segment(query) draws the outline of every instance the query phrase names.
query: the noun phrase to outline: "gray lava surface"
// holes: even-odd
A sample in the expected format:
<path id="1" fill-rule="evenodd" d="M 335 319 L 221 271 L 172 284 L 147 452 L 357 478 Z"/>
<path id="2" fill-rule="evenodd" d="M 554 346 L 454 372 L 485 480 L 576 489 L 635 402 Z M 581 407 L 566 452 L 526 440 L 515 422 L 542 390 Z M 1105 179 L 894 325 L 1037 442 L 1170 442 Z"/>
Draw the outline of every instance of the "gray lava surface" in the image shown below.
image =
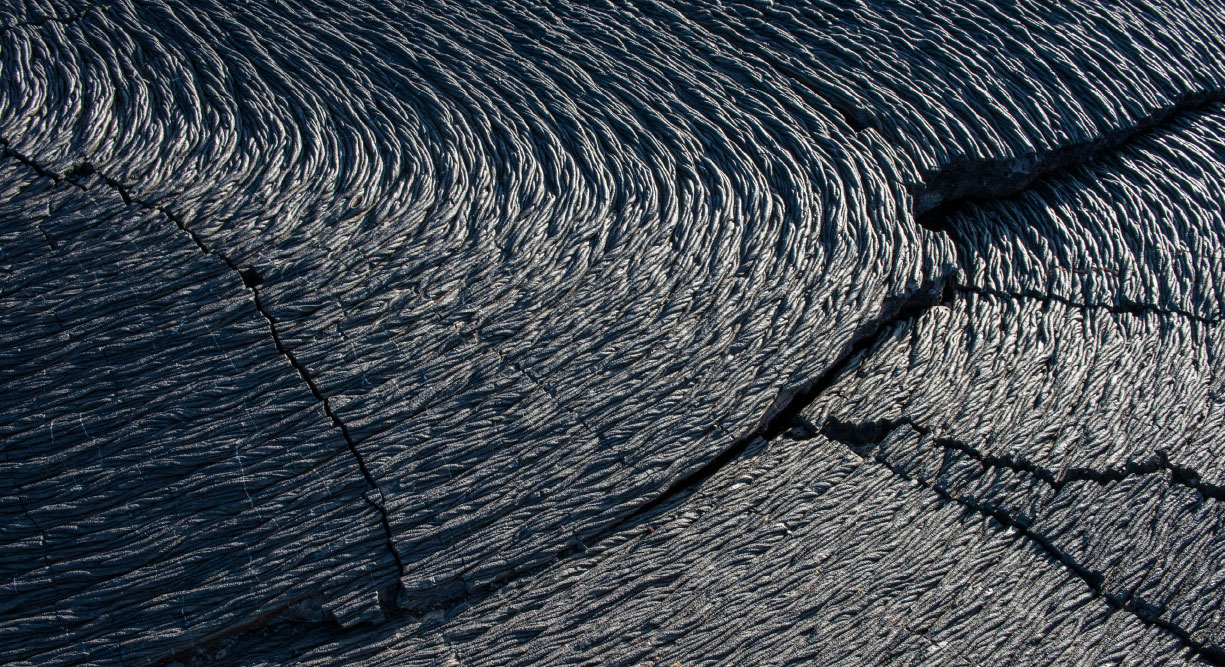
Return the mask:
<path id="1" fill-rule="evenodd" d="M 13 665 L 1055 664 L 1225 664 L 1225 102 L 1225 4 L 1216 1 L 756 0 L 371 0 L 8 0 L 0 9 L 0 660 Z"/>

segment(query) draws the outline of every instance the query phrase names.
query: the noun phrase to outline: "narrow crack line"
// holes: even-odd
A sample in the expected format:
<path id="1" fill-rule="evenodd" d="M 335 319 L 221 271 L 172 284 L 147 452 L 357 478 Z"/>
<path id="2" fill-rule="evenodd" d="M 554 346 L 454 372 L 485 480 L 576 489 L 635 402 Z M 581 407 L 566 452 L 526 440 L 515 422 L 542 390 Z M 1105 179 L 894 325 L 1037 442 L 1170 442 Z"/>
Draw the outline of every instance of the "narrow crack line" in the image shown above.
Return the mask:
<path id="1" fill-rule="evenodd" d="M 816 378 L 796 387 L 783 390 L 745 438 L 762 437 L 771 441 L 793 426 L 802 411 L 848 372 L 858 366 L 862 356 L 878 344 L 898 324 L 917 319 L 935 306 L 950 303 L 953 297 L 954 277 L 947 274 L 924 285 L 911 294 L 884 305 L 880 316 L 866 329 L 862 328 L 847 344 L 843 352 L 826 371 Z"/>
<path id="2" fill-rule="evenodd" d="M 267 322 L 276 348 L 290 363 L 298 373 L 335 427 L 339 429 L 368 486 L 368 492 L 361 497 L 378 513 L 385 535 L 386 545 L 401 577 L 405 574 L 405 567 L 395 546 L 385 498 L 381 490 L 345 424 L 333 409 L 329 401 L 322 393 L 304 365 L 297 358 L 282 342 L 276 328 L 276 321 L 262 305 L 257 286 L 248 286 L 257 309 Z M 388 597 L 389 604 L 394 604 L 400 585 L 398 581 Z M 239 271 L 246 285 L 248 274 Z M 377 495 L 377 501 L 369 495 L 370 491 Z M 231 268 L 238 271 L 231 263 Z"/>
<path id="3" fill-rule="evenodd" d="M 1192 655 L 1215 665 L 1225 665 L 1225 649 L 1196 640 L 1188 630 L 1159 617 L 1152 607 L 1135 601 L 1130 593 L 1125 598 L 1104 591 L 1105 575 L 1079 563 L 1069 554 L 1058 549 L 1049 538 L 1032 530 L 1025 524 L 1016 520 L 1005 511 L 976 502 L 971 499 L 954 496 L 942 488 L 910 475 L 903 469 L 891 464 L 884 455 L 867 453 L 865 443 L 840 439 L 845 434 L 839 428 L 821 432 L 832 441 L 838 442 L 863 459 L 878 464 L 897 477 L 934 493 L 946 501 L 962 506 L 997 522 L 1003 530 L 1015 532 L 1031 541 L 1048 559 L 1062 564 L 1088 587 L 1094 596 L 1102 600 L 1113 609 L 1130 613 L 1143 624 L 1161 629 L 1180 640 Z"/>
<path id="4" fill-rule="evenodd" d="M 620 525 L 643 515 L 672 500 L 690 496 L 697 488 L 727 465 L 740 457 L 755 439 L 773 440 L 794 427 L 804 408 L 808 406 L 845 374 L 857 365 L 865 353 L 873 347 L 899 323 L 914 319 L 940 303 L 949 278 L 945 277 L 926 285 L 896 302 L 885 306 L 884 311 L 869 328 L 852 337 L 836 360 L 819 377 L 795 387 L 784 388 L 751 430 L 733 442 L 729 447 L 702 466 L 669 486 L 665 491 L 604 532 L 608 534 L 615 533 Z"/>
<path id="5" fill-rule="evenodd" d="M 594 439 L 603 446 L 603 438 L 591 427 L 577 411 L 559 399 L 555 392 L 547 385 L 517 363 L 506 356 L 497 345 L 481 338 L 479 332 L 473 331 L 472 337 L 478 344 L 486 347 L 496 355 L 500 361 L 512 369 L 536 388 L 548 397 L 557 408 L 572 416 L 579 425 Z"/>
<path id="6" fill-rule="evenodd" d="M 549 387 L 539 380 L 516 362 L 506 357 L 497 345 L 481 338 L 479 332 L 473 331 L 472 336 L 474 341 L 490 350 L 505 364 L 515 371 L 546 396 L 560 410 L 572 416 L 580 427 L 597 442 L 599 446 L 604 447 L 604 439 L 571 407 L 563 403 Z M 491 583 L 485 587 L 491 590 L 506 582 L 526 576 L 526 571 L 508 573 L 506 580 L 496 580 L 502 583 Z M 479 562 L 466 567 L 459 573 L 461 578 L 481 566 Z M 572 553 L 577 553 L 586 550 L 587 545 L 579 538 L 576 547 Z M 465 592 L 463 599 L 470 599 L 474 594 L 470 592 Z"/>
<path id="7" fill-rule="evenodd" d="M 627 514 L 587 537 L 578 536 L 573 543 L 556 552 L 549 561 L 537 566 L 512 571 L 452 598 L 431 601 L 419 608 L 400 608 L 401 613 L 423 614 L 435 610 L 453 610 L 461 608 L 471 600 L 489 594 L 514 582 L 537 575 L 551 568 L 557 562 L 580 554 L 614 536 L 660 508 L 678 506 L 694 496 L 703 484 L 728 465 L 747 456 L 754 442 L 772 440 L 795 428 L 793 421 L 801 418 L 800 411 L 857 365 L 865 352 L 873 347 L 898 324 L 918 317 L 928 310 L 950 299 L 949 282 L 952 276 L 945 276 L 922 286 L 910 294 L 887 301 L 880 314 L 847 342 L 842 352 L 826 371 L 814 380 L 782 391 L 751 429 L 709 460 Z"/>
<path id="8" fill-rule="evenodd" d="M 960 160 L 943 165 L 933 171 L 923 174 L 923 181 L 912 189 L 913 215 L 916 222 L 927 229 L 938 232 L 947 232 L 947 221 L 964 206 L 978 201 L 1010 199 L 1022 193 L 1038 180 L 1099 160 L 1105 155 L 1153 134 L 1184 118 L 1225 100 L 1225 89 L 1210 89 L 1181 96 L 1126 127 L 1114 130 L 1095 140 L 1068 144 L 1024 156 Z"/>
<path id="9" fill-rule="evenodd" d="M 947 438 L 937 438 L 934 443 L 943 448 L 960 452 L 979 461 L 985 467 L 1005 467 L 1018 472 L 1026 472 L 1045 482 L 1058 494 L 1069 484 L 1082 481 L 1094 482 L 1101 486 L 1117 483 L 1132 477 L 1169 473 L 1168 481 L 1171 486 L 1182 486 L 1198 492 L 1203 498 L 1225 502 L 1225 487 L 1204 481 L 1198 471 L 1172 463 L 1165 450 L 1157 450 L 1149 457 L 1140 461 L 1130 461 L 1123 466 L 1098 470 L 1083 467 L 1069 468 L 1058 478 L 1049 470 L 1023 459 L 986 455 L 962 442 Z"/>
<path id="10" fill-rule="evenodd" d="M 1197 471 L 1171 462 L 1165 450 L 1158 450 L 1144 460 L 1130 461 L 1123 466 L 1099 470 L 1083 467 L 1070 468 L 1060 475 L 1031 461 L 1007 455 L 988 454 L 962 441 L 945 437 L 933 437 L 932 443 L 948 452 L 957 452 L 977 461 L 984 469 L 995 467 L 1029 475 L 1047 484 L 1056 494 L 1069 484 L 1082 481 L 1094 482 L 1101 486 L 1117 483 L 1132 477 L 1169 473 L 1168 484 L 1186 487 L 1197 492 L 1206 499 L 1225 501 L 1225 486 L 1207 483 Z M 819 432 L 841 442 L 867 446 L 880 443 L 895 429 L 905 426 L 922 435 L 930 435 L 932 430 L 907 418 L 853 423 L 829 416 Z"/>
<path id="11" fill-rule="evenodd" d="M 84 162 L 69 174 L 59 174 L 12 148 L 6 138 L 0 137 L 3 154 L 12 157 L 37 173 L 58 183 L 65 183 L 89 194 L 91 187 L 77 179 L 95 175 L 120 196 L 126 205 L 133 205 L 162 215 L 187 235 L 201 252 L 217 258 L 238 275 L 243 285 L 250 292 L 255 309 L 267 323 L 275 347 L 297 372 L 332 423 L 341 433 L 368 487 L 367 493 L 362 495 L 363 500 L 378 513 L 385 535 L 386 545 L 392 556 L 400 576 L 404 576 L 405 568 L 394 544 L 392 531 L 382 492 L 344 423 L 335 412 L 305 367 L 284 344 L 276 327 L 277 322 L 261 302 L 258 287 L 262 282 L 253 269 L 241 269 L 225 255 L 208 247 L 200 236 L 192 230 L 176 215 L 168 209 L 133 196 L 122 184 L 98 171 L 92 164 Z M 389 598 L 393 606 L 400 584 L 398 579 Z M 371 495 L 377 493 L 377 501 Z"/>
<path id="12" fill-rule="evenodd" d="M 1205 317 L 1188 311 L 1160 307 L 1155 305 L 1138 303 L 1124 297 L 1120 298 L 1121 303 L 1117 305 L 1104 303 L 1081 303 L 1058 295 L 1029 290 L 1014 292 L 974 286 L 956 285 L 954 288 L 957 292 L 1010 300 L 1033 300 L 1045 303 L 1058 303 L 1075 309 L 1088 311 L 1097 310 L 1104 310 L 1113 314 L 1130 315 L 1141 317 L 1149 313 L 1166 316 L 1186 318 L 1207 325 L 1217 325 L 1220 321 L 1219 317 Z"/>

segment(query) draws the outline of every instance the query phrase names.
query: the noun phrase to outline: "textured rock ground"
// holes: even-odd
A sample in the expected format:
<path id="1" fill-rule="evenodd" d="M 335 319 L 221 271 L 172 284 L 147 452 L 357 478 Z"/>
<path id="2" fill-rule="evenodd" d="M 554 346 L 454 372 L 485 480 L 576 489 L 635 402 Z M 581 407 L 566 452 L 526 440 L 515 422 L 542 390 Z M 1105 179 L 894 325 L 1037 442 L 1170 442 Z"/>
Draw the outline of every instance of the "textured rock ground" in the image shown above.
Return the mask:
<path id="1" fill-rule="evenodd" d="M 1220 587 L 1222 471 L 1221 273 L 1225 242 L 1225 14 L 1220 6 L 1173 3 L 487 3 L 219 2 L 36 2 L 0 8 L 0 443 L 0 661 L 22 664 L 824 663 L 1225 663 Z"/>

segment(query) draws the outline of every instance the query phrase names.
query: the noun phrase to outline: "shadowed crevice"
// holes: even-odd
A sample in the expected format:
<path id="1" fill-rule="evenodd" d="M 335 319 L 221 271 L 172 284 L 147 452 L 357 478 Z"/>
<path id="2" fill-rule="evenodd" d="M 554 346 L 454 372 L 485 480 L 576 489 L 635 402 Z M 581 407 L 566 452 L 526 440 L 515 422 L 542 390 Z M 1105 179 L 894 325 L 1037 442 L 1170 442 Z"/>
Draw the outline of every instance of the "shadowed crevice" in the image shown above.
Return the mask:
<path id="1" fill-rule="evenodd" d="M 1046 294 L 1033 290 L 1025 290 L 1018 292 L 1013 292 L 973 286 L 958 285 L 954 288 L 957 292 L 1010 300 L 1034 300 L 1044 303 L 1058 303 L 1075 309 L 1088 311 L 1102 310 L 1115 314 L 1141 317 L 1151 314 L 1183 318 L 1208 325 L 1214 325 L 1220 322 L 1220 317 L 1205 317 L 1191 312 L 1178 309 L 1164 308 L 1156 305 L 1139 303 L 1120 296 L 1120 304 L 1096 303 L 1082 303 L 1054 294 Z"/>
<path id="2" fill-rule="evenodd" d="M 465 590 L 462 595 L 435 601 L 418 608 L 400 605 L 404 611 L 418 614 L 440 609 L 449 609 L 461 606 L 470 600 L 487 595 L 514 581 L 539 574 L 557 562 L 581 553 L 636 524 L 645 516 L 663 508 L 681 505 L 693 496 L 704 483 L 728 466 L 748 457 L 753 443 L 777 438 L 791 428 L 794 417 L 846 373 L 857 365 L 865 352 L 877 344 L 882 337 L 891 333 L 898 324 L 915 318 L 940 303 L 947 293 L 948 278 L 941 278 L 906 295 L 887 300 L 877 318 L 863 324 L 829 368 L 815 379 L 783 390 L 748 432 L 734 440 L 729 446 L 640 505 L 621 518 L 599 530 L 577 536 L 571 544 L 555 554 L 547 563 L 533 567 L 511 570 L 490 582 Z"/>
<path id="3" fill-rule="evenodd" d="M 465 588 L 461 594 L 421 602 L 415 606 L 409 600 L 402 601 L 392 618 L 426 618 L 449 619 L 463 611 L 473 601 L 493 595 L 510 584 L 537 576 L 553 568 L 557 563 L 581 554 L 615 536 L 637 528 L 652 517 L 685 504 L 695 496 L 706 482 L 726 468 L 756 456 L 769 440 L 773 440 L 787 433 L 796 415 L 861 361 L 865 353 L 894 332 L 898 324 L 914 319 L 931 308 L 943 303 L 949 294 L 947 277 L 927 284 L 909 294 L 886 301 L 877 317 L 863 324 L 829 368 L 814 380 L 783 390 L 749 431 L 732 442 L 729 446 L 616 521 L 600 529 L 584 534 L 580 532 L 569 545 L 539 564 L 510 570 L 482 584 Z M 272 621 L 273 625 L 294 632 L 321 631 L 343 633 L 344 629 L 326 628 L 320 624 L 304 623 L 283 617 Z"/>
<path id="4" fill-rule="evenodd" d="M 948 221 L 966 206 L 985 201 L 1013 199 L 1031 187 L 1036 181 L 1096 160 L 1188 116 L 1204 110 L 1215 103 L 1225 101 L 1225 90 L 1209 90 L 1182 96 L 1126 127 L 1112 131 L 1093 141 L 1073 143 L 1019 157 L 970 159 L 951 162 L 934 171 L 923 174 L 922 182 L 912 189 L 913 214 L 916 223 L 932 231 L 943 233 L 948 232 Z"/>
<path id="5" fill-rule="evenodd" d="M 1186 629 L 1159 617 L 1159 610 L 1134 598 L 1131 594 L 1121 596 L 1109 593 L 1105 588 L 1105 574 L 1083 565 L 1070 555 L 1056 547 L 1050 538 L 1032 529 L 1028 522 L 1017 519 L 1001 508 L 980 502 L 971 497 L 955 496 L 938 484 L 932 484 L 896 465 L 880 452 L 871 450 L 896 428 L 908 427 L 921 434 L 930 433 L 928 429 L 907 419 L 879 421 L 853 424 L 830 418 L 821 426 L 820 433 L 830 440 L 842 444 L 859 456 L 880 465 L 898 477 L 935 493 L 944 500 L 955 503 L 996 521 L 1004 528 L 1028 538 L 1048 558 L 1064 565 L 1090 588 L 1094 595 L 1115 609 L 1130 613 L 1145 624 L 1165 630 L 1180 640 L 1195 656 L 1215 665 L 1225 665 L 1225 650 L 1218 646 L 1199 641 Z M 1158 473 L 1170 469 L 1174 482 L 1181 484 L 1194 478 L 1194 482 L 1186 484 L 1204 493 L 1200 486 L 1206 486 L 1220 494 L 1221 488 L 1198 483 L 1198 476 L 1192 471 L 1177 472 L 1162 452 L 1150 462 L 1107 471 L 1074 470 L 1057 479 L 1047 470 L 1026 461 L 986 455 L 962 443 L 948 439 L 936 439 L 935 443 L 947 450 L 961 452 L 979 461 L 985 467 L 998 466 L 1033 475 L 1051 485 L 1057 492 L 1070 481 L 1091 480 L 1104 485 L 1135 475 Z"/>
<path id="6" fill-rule="evenodd" d="M 1169 483 L 1194 490 L 1206 499 L 1225 501 L 1225 487 L 1205 481 L 1198 471 L 1171 462 L 1165 450 L 1158 450 L 1146 459 L 1129 462 L 1125 465 L 1098 470 L 1083 467 L 1069 468 L 1061 474 L 1027 460 L 1010 456 L 988 454 L 964 442 L 952 438 L 938 437 L 932 440 L 933 444 L 943 449 L 963 454 L 980 463 L 984 469 L 995 467 L 1029 475 L 1045 483 L 1058 493 L 1071 482 L 1089 481 L 1104 486 L 1122 481 L 1130 477 L 1169 473 Z M 863 447 L 879 444 L 890 433 L 898 428 L 908 427 L 921 435 L 929 435 L 932 430 L 908 418 L 852 423 L 830 416 L 820 429 L 821 433 L 834 440 Z"/>
<path id="7" fill-rule="evenodd" d="M 609 529 L 609 533 L 615 532 L 619 525 L 671 501 L 689 497 L 697 488 L 727 465 L 740 458 L 749 444 L 756 439 L 773 440 L 791 429 L 800 413 L 845 374 L 861 361 L 864 354 L 874 347 L 882 337 L 891 333 L 898 324 L 917 318 L 931 308 L 942 303 L 951 278 L 946 277 L 924 286 L 912 293 L 885 303 L 879 317 L 863 326 L 848 342 L 839 356 L 821 375 L 802 384 L 784 389 L 770 405 L 751 430 L 736 440 L 730 447 L 690 474 L 676 481 L 661 494 Z"/>

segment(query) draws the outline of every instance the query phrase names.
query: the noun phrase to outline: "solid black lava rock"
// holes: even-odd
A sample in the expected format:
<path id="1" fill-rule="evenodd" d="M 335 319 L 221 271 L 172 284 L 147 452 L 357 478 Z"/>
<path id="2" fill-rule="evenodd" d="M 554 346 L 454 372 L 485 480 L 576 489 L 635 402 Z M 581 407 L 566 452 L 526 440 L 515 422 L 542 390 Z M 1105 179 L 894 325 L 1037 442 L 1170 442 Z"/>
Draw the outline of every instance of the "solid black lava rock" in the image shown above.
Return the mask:
<path id="1" fill-rule="evenodd" d="M 1225 229 L 1225 7 L 1175 2 L 413 2 L 39 1 L 0 7 L 0 663 L 28 664 L 407 664 L 1108 663 L 1225 662 L 1221 580 L 1222 311 Z"/>

